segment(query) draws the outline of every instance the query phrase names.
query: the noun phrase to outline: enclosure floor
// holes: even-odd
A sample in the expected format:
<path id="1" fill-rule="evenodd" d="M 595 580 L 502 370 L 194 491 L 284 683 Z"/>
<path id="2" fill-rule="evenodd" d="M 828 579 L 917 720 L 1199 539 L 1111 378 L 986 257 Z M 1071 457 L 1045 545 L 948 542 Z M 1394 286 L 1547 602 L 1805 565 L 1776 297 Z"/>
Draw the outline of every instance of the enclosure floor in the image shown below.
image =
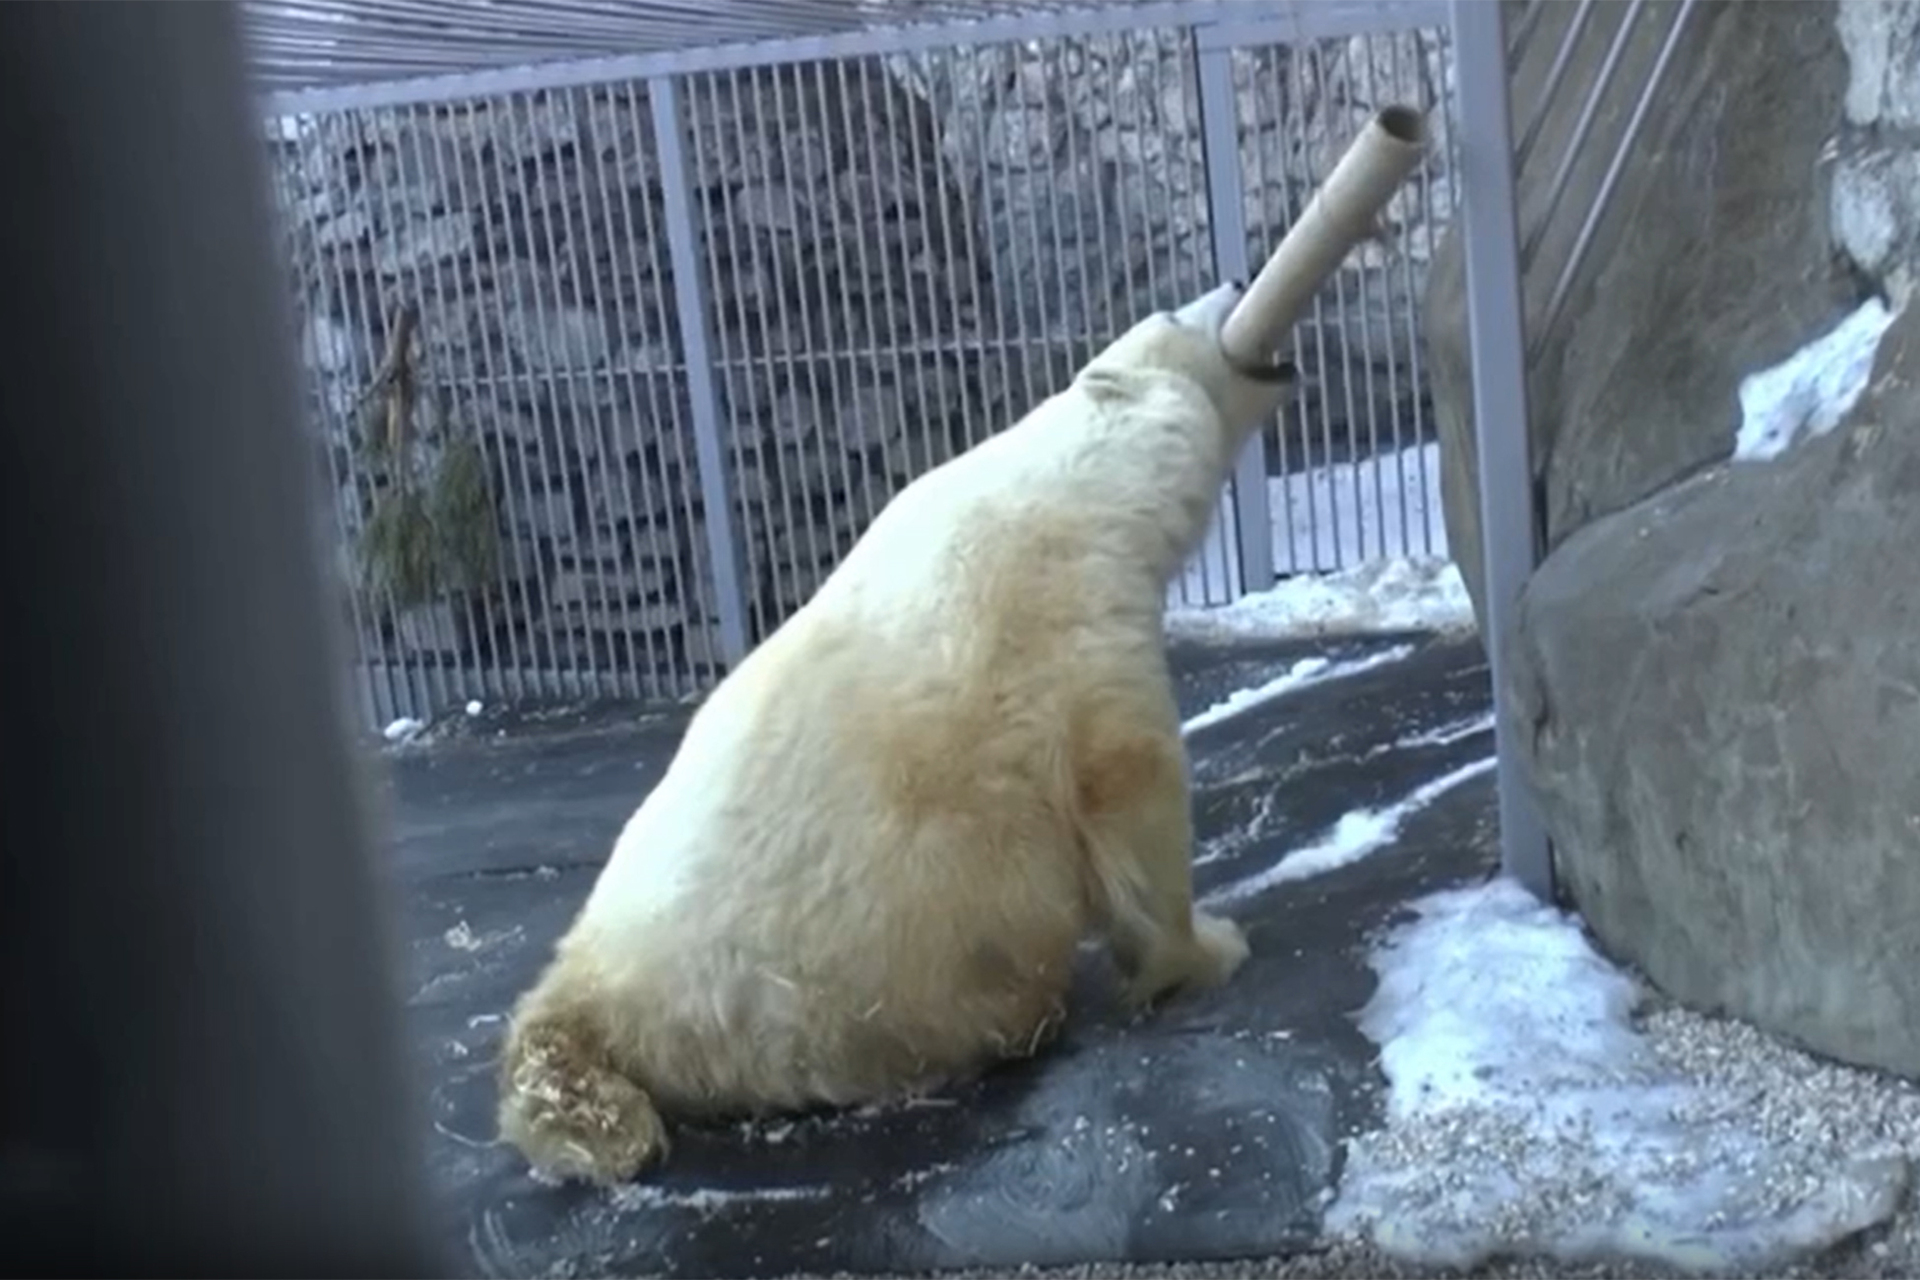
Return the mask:
<path id="1" fill-rule="evenodd" d="M 591 885 L 618 829 L 672 756 L 686 712 L 640 717 L 603 711 L 459 739 L 391 757 L 392 811 L 408 943 L 406 1000 L 424 1079 L 431 1170 L 460 1274 L 765 1276 L 1274 1257 L 1311 1248 L 1347 1133 L 1372 1125 L 1379 1086 L 1373 1048 L 1351 1021 L 1374 987 L 1362 943 L 1410 897 L 1489 874 L 1493 864 L 1491 773 L 1480 774 L 1410 814 L 1391 841 L 1358 862 L 1250 895 L 1223 908 L 1246 926 L 1253 958 L 1226 988 L 1176 1000 L 1132 1026 L 1114 1014 L 1103 963 L 1089 954 L 1072 1021 L 1054 1049 L 964 1091 L 908 1109 L 679 1132 L 666 1169 L 613 1193 L 533 1182 L 518 1154 L 494 1143 L 494 1061 L 504 1010 L 530 982 Z M 1477 641 L 1380 637 L 1341 643 L 1246 643 L 1174 651 L 1184 716 L 1273 679 L 1309 656 L 1344 662 L 1410 643 L 1406 656 L 1249 706 L 1192 733 L 1201 896 L 1267 868 L 1354 810 L 1382 807 L 1492 751 L 1490 730 L 1434 732 L 1486 713 L 1487 671 Z"/>

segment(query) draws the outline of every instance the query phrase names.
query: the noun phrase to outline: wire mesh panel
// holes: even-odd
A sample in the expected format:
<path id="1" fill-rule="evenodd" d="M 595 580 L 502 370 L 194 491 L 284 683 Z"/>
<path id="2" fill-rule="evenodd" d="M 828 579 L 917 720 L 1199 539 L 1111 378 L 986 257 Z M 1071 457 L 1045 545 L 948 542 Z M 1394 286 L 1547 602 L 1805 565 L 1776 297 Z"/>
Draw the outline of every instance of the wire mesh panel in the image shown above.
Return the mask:
<path id="1" fill-rule="evenodd" d="M 1221 239 L 1245 239 L 1245 263 L 1262 262 L 1369 115 L 1388 101 L 1429 107 L 1441 146 L 1390 207 L 1388 239 L 1356 250 L 1296 330 L 1293 355 L 1305 375 L 1291 411 L 1265 439 L 1269 477 L 1243 465 L 1169 604 L 1221 604 L 1262 583 L 1240 581 L 1253 556 L 1235 523 L 1251 483 L 1269 501 L 1276 574 L 1339 568 L 1384 554 L 1443 552 L 1436 446 L 1420 360 L 1416 305 L 1432 249 L 1452 205 L 1446 43 L 1438 30 L 1234 43 L 1228 25 L 1106 31 L 798 62 L 758 61 L 653 80 L 522 91 L 446 104 L 361 107 L 272 125 L 313 427 L 328 493 L 323 512 L 372 717 L 435 713 L 474 698 L 675 697 L 698 691 L 805 602 L 883 506 L 912 479 L 1013 423 L 1140 316 L 1186 302 L 1218 282 Z"/>
<path id="2" fill-rule="evenodd" d="M 1447 554 L 1440 498 L 1439 447 L 1422 360 L 1420 314 L 1427 266 L 1455 205 L 1450 52 L 1444 27 L 1366 33 L 1233 51 L 1248 253 L 1256 264 L 1270 254 L 1370 115 L 1387 104 L 1404 103 L 1426 111 L 1434 145 L 1385 210 L 1383 239 L 1360 245 L 1328 282 L 1294 330 L 1292 356 L 1303 375 L 1293 402 L 1266 434 L 1274 569 L 1279 575 L 1340 569 L 1385 556 Z"/>
<path id="3" fill-rule="evenodd" d="M 1186 37 L 1177 31 L 962 48 L 932 54 L 751 68 L 690 76 L 686 95 L 722 397 L 743 536 L 752 630 L 760 638 L 804 602 L 875 515 L 910 480 L 1006 426 L 1066 382 L 1094 351 L 1148 309 L 1180 303 L 1205 286 L 1205 187 Z M 1196 570 L 1214 600 L 1230 598 L 1221 550 Z M 1075 99 L 1060 92 L 1063 71 L 1100 92 Z M 1121 146 L 1102 142 L 1101 127 L 1119 118 Z"/>
<path id="4" fill-rule="evenodd" d="M 709 682 L 718 668 L 712 591 L 701 541 L 680 345 L 671 308 L 644 87 L 623 85 L 459 103 L 350 112 L 276 124 L 277 168 L 314 429 L 326 462 L 328 525 L 373 717 L 431 714 L 474 698 L 676 697 Z"/>

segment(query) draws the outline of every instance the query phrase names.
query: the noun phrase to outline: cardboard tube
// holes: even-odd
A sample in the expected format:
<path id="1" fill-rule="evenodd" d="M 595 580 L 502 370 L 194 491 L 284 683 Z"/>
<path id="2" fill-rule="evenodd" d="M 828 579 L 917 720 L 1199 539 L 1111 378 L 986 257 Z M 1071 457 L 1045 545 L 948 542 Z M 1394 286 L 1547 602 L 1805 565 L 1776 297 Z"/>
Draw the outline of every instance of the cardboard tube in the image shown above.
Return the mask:
<path id="1" fill-rule="evenodd" d="M 1250 368 L 1269 365 L 1272 353 L 1326 280 L 1356 243 L 1375 235 L 1377 216 L 1422 157 L 1428 139 L 1423 115 L 1411 106 L 1395 105 L 1384 108 L 1369 120 L 1252 282 L 1222 326 L 1220 342 L 1232 362 Z"/>

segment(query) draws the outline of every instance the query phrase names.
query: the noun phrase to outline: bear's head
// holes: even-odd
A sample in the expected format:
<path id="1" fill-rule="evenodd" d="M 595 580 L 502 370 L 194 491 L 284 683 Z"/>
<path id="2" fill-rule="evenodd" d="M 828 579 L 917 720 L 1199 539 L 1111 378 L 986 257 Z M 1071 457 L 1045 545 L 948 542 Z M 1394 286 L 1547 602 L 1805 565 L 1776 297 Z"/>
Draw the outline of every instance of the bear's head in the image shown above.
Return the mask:
<path id="1" fill-rule="evenodd" d="M 1273 416 L 1294 384 L 1295 369 L 1289 361 L 1262 368 L 1244 368 L 1229 360 L 1220 342 L 1221 327 L 1245 291 L 1238 281 L 1222 284 L 1177 310 L 1157 312 L 1138 322 L 1093 359 L 1082 373 L 1091 390 L 1110 380 L 1121 390 L 1132 378 L 1172 375 L 1190 380 L 1203 389 L 1236 439 L 1256 430 Z"/>

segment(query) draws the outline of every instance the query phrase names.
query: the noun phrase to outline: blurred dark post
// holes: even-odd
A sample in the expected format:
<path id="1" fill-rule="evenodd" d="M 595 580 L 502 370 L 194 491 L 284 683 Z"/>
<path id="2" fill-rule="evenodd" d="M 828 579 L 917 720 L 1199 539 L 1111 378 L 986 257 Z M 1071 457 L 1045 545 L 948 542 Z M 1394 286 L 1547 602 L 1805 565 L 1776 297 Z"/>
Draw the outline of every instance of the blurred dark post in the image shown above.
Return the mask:
<path id="1" fill-rule="evenodd" d="M 267 171 L 244 81 L 235 5 L 204 3 L 13 3 L 0 6 L 0 219 L 0 428 L 5 434 L 1 719 L 6 743 L 0 934 L 0 1249 L 9 1271 L 48 1274 L 409 1276 L 436 1270 L 413 1090 L 399 1026 L 398 969 L 361 780 L 346 734 L 334 629 L 311 536 L 308 454 L 300 440 L 287 317 L 269 220 Z"/>

